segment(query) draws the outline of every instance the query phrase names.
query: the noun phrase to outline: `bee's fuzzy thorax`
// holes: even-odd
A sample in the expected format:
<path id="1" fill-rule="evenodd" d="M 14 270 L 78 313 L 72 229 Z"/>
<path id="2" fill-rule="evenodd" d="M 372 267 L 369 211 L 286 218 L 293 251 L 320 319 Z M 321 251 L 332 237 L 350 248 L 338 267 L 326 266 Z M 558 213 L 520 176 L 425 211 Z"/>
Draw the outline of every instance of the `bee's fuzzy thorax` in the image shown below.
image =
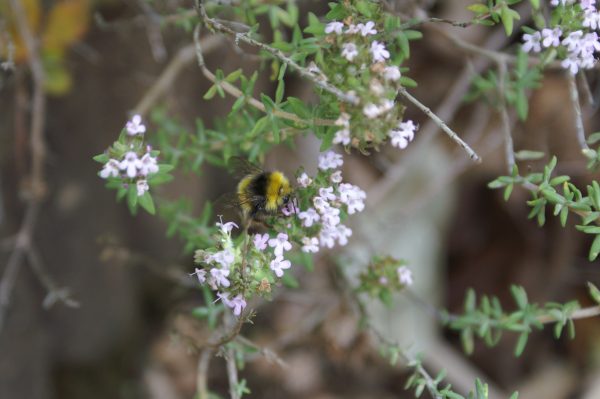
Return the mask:
<path id="1" fill-rule="evenodd" d="M 275 211 L 282 203 L 282 195 L 288 194 L 290 190 L 289 182 L 283 173 L 278 171 L 274 171 L 269 174 L 267 179 L 266 196 L 266 211 Z"/>

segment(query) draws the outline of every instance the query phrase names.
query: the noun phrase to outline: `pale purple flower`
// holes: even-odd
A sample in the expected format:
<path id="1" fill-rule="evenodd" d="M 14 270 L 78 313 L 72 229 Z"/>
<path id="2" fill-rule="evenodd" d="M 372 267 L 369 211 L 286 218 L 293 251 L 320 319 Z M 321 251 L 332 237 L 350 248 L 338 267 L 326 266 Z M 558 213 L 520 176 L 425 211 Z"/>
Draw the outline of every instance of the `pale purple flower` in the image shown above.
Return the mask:
<path id="1" fill-rule="evenodd" d="M 334 193 L 334 188 L 332 187 L 328 187 L 326 188 L 322 187 L 320 188 L 319 189 L 319 196 L 323 198 L 328 201 L 333 201 L 336 199 L 336 195 Z"/>
<path id="2" fill-rule="evenodd" d="M 284 273 L 284 271 L 282 270 L 288 269 L 291 267 L 291 263 L 289 260 L 285 260 L 282 256 L 276 256 L 276 258 L 270 262 L 270 269 L 274 271 L 277 277 L 282 277 Z"/>
<path id="3" fill-rule="evenodd" d="M 137 169 L 141 168 L 141 163 L 136 153 L 132 151 L 126 153 L 123 160 L 119 164 L 119 169 L 126 171 L 126 175 L 131 178 L 135 177 L 137 174 Z"/>
<path id="4" fill-rule="evenodd" d="M 350 129 L 345 128 L 340 130 L 336 132 L 333 141 L 334 145 L 335 144 L 349 145 L 351 141 Z"/>
<path id="5" fill-rule="evenodd" d="M 365 37 L 369 35 L 373 35 L 377 34 L 377 30 L 375 29 L 374 28 L 375 24 L 373 21 L 369 21 L 365 24 L 359 24 L 360 26 L 359 25 L 360 32 L 363 37 Z"/>
<path id="6" fill-rule="evenodd" d="M 551 0 L 550 4 L 555 7 L 559 5 L 569 5 L 574 3 L 576 1 L 574 0 Z"/>
<path id="7" fill-rule="evenodd" d="M 136 186 L 137 194 L 138 196 L 142 196 L 149 190 L 149 186 L 147 180 L 143 179 L 136 181 Z"/>
<path id="8" fill-rule="evenodd" d="M 341 246 L 345 246 L 348 242 L 348 236 L 349 238 L 352 234 L 352 230 L 346 226 L 341 224 L 340 223 L 337 227 L 338 242 Z"/>
<path id="9" fill-rule="evenodd" d="M 109 177 L 117 177 L 119 174 L 119 163 L 117 160 L 113 159 L 108 159 L 110 160 L 106 163 L 105 163 L 102 169 L 99 173 L 100 177 L 105 179 Z"/>
<path id="10" fill-rule="evenodd" d="M 317 213 L 315 209 L 311 207 L 305 211 L 299 213 L 298 217 L 302 220 L 303 220 L 303 226 L 308 227 L 310 227 L 320 219 L 320 215 Z"/>
<path id="11" fill-rule="evenodd" d="M 230 273 L 230 270 L 228 269 L 213 268 L 210 270 L 210 274 L 214 282 L 217 286 L 229 287 L 230 286 L 230 282 L 227 278 Z"/>
<path id="12" fill-rule="evenodd" d="M 239 227 L 236 223 L 232 222 L 230 222 L 222 223 L 222 218 L 221 221 L 216 223 L 216 227 L 217 225 L 221 230 L 223 233 L 228 234 L 234 229 L 232 228 L 239 228 Z"/>
<path id="13" fill-rule="evenodd" d="M 533 50 L 535 52 L 541 52 L 541 33 L 536 31 L 532 34 L 524 34 L 523 37 L 524 42 L 522 46 L 523 51 L 527 52 L 527 53 Z"/>
<path id="14" fill-rule="evenodd" d="M 341 183 L 338 189 L 339 197 L 341 202 L 347 205 L 348 214 L 353 214 L 357 212 L 361 212 L 365 208 L 364 200 L 366 197 L 365 191 L 361 189 L 357 186 L 347 183 Z"/>
<path id="15" fill-rule="evenodd" d="M 142 124 L 142 120 L 141 116 L 137 114 L 133 116 L 131 120 L 126 123 L 126 128 L 129 135 L 133 136 L 138 134 L 142 134 L 146 131 L 146 127 Z"/>
<path id="16" fill-rule="evenodd" d="M 380 112 L 380 113 L 384 113 L 390 110 L 394 107 L 395 102 L 392 100 L 388 99 L 384 99 L 381 103 L 379 108 Z"/>
<path id="17" fill-rule="evenodd" d="M 572 32 L 567 36 L 567 37 L 563 39 L 561 43 L 572 53 L 577 53 L 580 51 L 581 45 L 581 40 L 583 36 L 583 32 L 580 30 Z"/>
<path id="18" fill-rule="evenodd" d="M 325 28 L 325 33 L 328 34 L 335 32 L 337 34 L 342 34 L 342 30 L 344 26 L 343 22 L 333 21 L 329 23 L 328 23 Z"/>
<path id="19" fill-rule="evenodd" d="M 158 172 L 159 170 L 156 157 L 152 157 L 149 152 L 147 153 L 141 158 L 139 168 L 139 173 L 144 176 Z"/>
<path id="20" fill-rule="evenodd" d="M 411 270 L 409 269 L 405 266 L 400 266 L 397 270 L 398 279 L 400 283 L 401 284 L 405 286 L 411 286 L 413 283 L 413 278 Z"/>
<path id="21" fill-rule="evenodd" d="M 333 173 L 332 173 L 330 177 L 330 181 L 333 183 L 338 184 L 342 182 L 342 171 L 340 170 L 338 170 Z"/>
<path id="22" fill-rule="evenodd" d="M 594 6 L 585 9 L 584 12 L 584 19 L 582 25 L 591 29 L 592 30 L 596 30 L 600 28 L 600 13 L 596 10 Z"/>
<path id="23" fill-rule="evenodd" d="M 235 261 L 235 256 L 231 250 L 229 249 L 224 249 L 226 250 L 219 251 L 212 255 L 211 260 L 221 265 L 221 266 L 225 268 L 229 268 L 231 264 Z"/>
<path id="24" fill-rule="evenodd" d="M 541 31 L 542 41 L 542 45 L 545 47 L 556 47 L 560 45 L 560 38 L 562 34 L 560 27 L 556 27 L 553 29 L 544 29 Z"/>
<path id="25" fill-rule="evenodd" d="M 299 212 L 299 210 L 297 206 L 297 200 L 293 199 L 289 201 L 281 208 L 281 212 L 286 216 L 290 216 Z"/>
<path id="26" fill-rule="evenodd" d="M 320 212 L 322 213 L 326 208 L 330 207 L 330 204 L 323 198 L 319 196 L 315 196 L 314 198 L 313 196 L 313 204 L 316 209 Z"/>
<path id="27" fill-rule="evenodd" d="M 247 304 L 244 298 L 241 294 L 238 294 L 237 296 L 232 299 L 227 301 L 226 303 L 224 299 L 223 301 L 229 308 L 233 309 L 233 314 L 236 316 L 240 316 L 240 315 L 245 308 Z"/>
<path id="28" fill-rule="evenodd" d="M 279 233 L 276 238 L 270 239 L 268 242 L 269 246 L 274 248 L 274 252 L 276 256 L 282 256 L 284 251 L 288 251 L 291 250 L 292 246 L 288 239 L 288 235 L 284 233 Z"/>
<path id="29" fill-rule="evenodd" d="M 329 207 L 324 208 L 322 213 L 321 214 L 321 220 L 323 224 L 324 225 L 333 227 L 339 224 L 341 220 L 340 215 L 340 210 L 334 207 L 329 206 Z"/>
<path id="30" fill-rule="evenodd" d="M 263 233 L 265 234 L 255 234 L 254 236 L 253 243 L 256 249 L 260 251 L 264 251 L 267 247 L 267 243 L 269 239 L 269 234 L 267 233 Z"/>
<path id="31" fill-rule="evenodd" d="M 204 284 L 206 280 L 206 271 L 202 269 L 196 268 L 195 267 L 195 272 L 188 275 L 193 276 L 195 275 L 197 277 L 200 284 Z"/>
<path id="32" fill-rule="evenodd" d="M 384 44 L 377 41 L 372 41 L 370 51 L 373 58 L 373 62 L 383 62 L 390 57 L 390 54 L 387 50 Z"/>
<path id="33" fill-rule="evenodd" d="M 597 0 L 580 0 L 581 8 L 585 10 L 592 8 L 595 9 L 596 1 Z"/>
<path id="34" fill-rule="evenodd" d="M 304 188 L 308 187 L 312 182 L 312 180 L 307 174 L 303 172 L 297 179 L 297 181 L 300 186 Z"/>
<path id="35" fill-rule="evenodd" d="M 580 60 L 575 56 L 571 54 L 570 56 L 561 61 L 561 66 L 565 69 L 569 70 L 572 75 L 576 75 L 579 70 L 580 62 Z"/>
<path id="36" fill-rule="evenodd" d="M 343 166 L 343 160 L 342 155 L 336 153 L 332 151 L 327 152 L 319 155 L 318 164 L 319 169 L 323 170 L 334 169 Z"/>
<path id="37" fill-rule="evenodd" d="M 355 57 L 358 56 L 358 50 L 355 44 L 353 43 L 344 43 L 342 47 L 342 51 L 341 55 L 349 61 L 352 62 Z"/>
<path id="38" fill-rule="evenodd" d="M 598 35 L 595 31 L 584 35 L 581 41 L 580 48 L 581 53 L 584 58 L 587 56 L 593 56 L 594 52 L 600 51 L 600 43 L 598 40 Z"/>
<path id="39" fill-rule="evenodd" d="M 404 149 L 409 145 L 407 144 L 414 139 L 414 135 L 417 128 L 413 121 L 408 120 L 399 124 L 397 129 L 390 130 L 387 135 L 390 137 L 392 146 L 402 149 Z"/>
<path id="40" fill-rule="evenodd" d="M 319 251 L 319 242 L 318 238 L 314 237 L 303 237 L 302 240 L 302 251 L 306 253 L 315 253 Z"/>
<path id="41" fill-rule="evenodd" d="M 388 66 L 384 68 L 383 75 L 384 79 L 390 81 L 396 81 L 400 79 L 401 75 L 400 69 L 396 66 Z"/>

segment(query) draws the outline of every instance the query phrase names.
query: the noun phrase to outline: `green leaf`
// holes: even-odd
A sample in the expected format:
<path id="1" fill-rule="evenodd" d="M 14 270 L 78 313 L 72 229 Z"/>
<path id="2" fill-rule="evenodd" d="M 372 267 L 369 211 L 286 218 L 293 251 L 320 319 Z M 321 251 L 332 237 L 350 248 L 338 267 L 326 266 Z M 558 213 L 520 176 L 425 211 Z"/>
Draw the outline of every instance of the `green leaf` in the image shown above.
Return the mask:
<path id="1" fill-rule="evenodd" d="M 514 353 L 516 357 L 520 357 L 524 350 L 528 340 L 529 332 L 522 332 L 519 336 L 515 349 Z"/>
<path id="2" fill-rule="evenodd" d="M 519 395 L 519 393 L 518 392 L 514 392 L 510 397 L 509 399 L 518 399 Z"/>
<path id="3" fill-rule="evenodd" d="M 513 186 L 512 182 L 511 184 L 507 185 L 504 191 L 504 196 L 503 196 L 505 201 L 508 201 L 512 192 L 514 184 Z"/>
<path id="4" fill-rule="evenodd" d="M 589 293 L 592 298 L 596 303 L 600 304 L 600 291 L 593 283 L 589 282 L 587 282 L 588 288 Z"/>
<path id="5" fill-rule="evenodd" d="M 514 22 L 512 14 L 508 11 L 510 11 L 509 7 L 505 4 L 501 9 L 501 20 L 503 25 L 505 29 L 506 35 L 509 36 L 512 34 Z"/>
<path id="6" fill-rule="evenodd" d="M 600 141 L 600 132 L 595 132 L 591 134 L 590 135 L 586 140 L 589 145 L 593 145 Z"/>
<path id="7" fill-rule="evenodd" d="M 473 353 L 474 349 L 474 343 L 473 332 L 470 328 L 466 328 L 461 331 L 460 337 L 463 350 L 466 354 L 470 355 Z"/>
<path id="8" fill-rule="evenodd" d="M 127 203 L 131 213 L 135 215 L 137 211 L 137 206 L 138 198 L 136 184 L 134 183 L 130 183 L 127 192 Z"/>
<path id="9" fill-rule="evenodd" d="M 591 246 L 589 254 L 589 261 L 591 262 L 595 260 L 597 260 L 596 259 L 600 253 L 600 233 L 598 233 L 598 234 L 595 238 Z"/>
<path id="10" fill-rule="evenodd" d="M 545 155 L 545 153 L 540 151 L 522 150 L 515 153 L 515 157 L 516 159 L 521 161 L 536 160 L 542 159 Z"/>
<path id="11" fill-rule="evenodd" d="M 473 12 L 477 14 L 484 14 L 488 12 L 489 10 L 489 8 L 484 4 L 472 4 L 467 7 L 468 10 Z"/>
<path id="12" fill-rule="evenodd" d="M 104 164 L 108 162 L 110 158 L 107 154 L 103 153 L 95 156 L 93 158 L 94 161 Z"/>
<path id="13" fill-rule="evenodd" d="M 156 212 L 155 206 L 152 197 L 148 191 L 146 191 L 143 195 L 138 198 L 138 201 L 141 207 L 145 209 L 149 214 L 154 215 Z"/>

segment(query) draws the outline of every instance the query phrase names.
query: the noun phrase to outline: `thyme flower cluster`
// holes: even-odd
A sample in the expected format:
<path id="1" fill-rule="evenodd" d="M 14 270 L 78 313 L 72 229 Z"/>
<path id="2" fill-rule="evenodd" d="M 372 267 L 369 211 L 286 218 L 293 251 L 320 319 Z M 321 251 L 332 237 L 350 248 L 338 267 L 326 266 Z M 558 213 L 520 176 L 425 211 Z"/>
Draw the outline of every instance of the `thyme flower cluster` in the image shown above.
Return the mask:
<path id="1" fill-rule="evenodd" d="M 525 52 L 532 52 L 539 53 L 546 49 L 555 49 L 562 60 L 560 65 L 574 75 L 581 69 L 592 69 L 596 63 L 595 54 L 600 52 L 600 39 L 596 31 L 600 28 L 600 13 L 597 9 L 596 0 L 553 0 L 550 4 L 556 7 L 553 13 L 557 15 L 567 15 L 567 8 L 575 13 L 576 17 L 575 25 L 568 17 L 558 19 L 557 25 L 551 28 L 545 28 L 539 31 L 532 31 L 523 35 L 523 43 L 522 47 Z"/>
<path id="2" fill-rule="evenodd" d="M 143 136 L 146 130 L 145 126 L 142 122 L 141 116 L 135 115 L 131 120 L 127 122 L 125 129 L 130 142 L 123 147 L 109 149 L 110 157 L 104 164 L 99 174 L 102 179 L 114 178 L 118 178 L 122 180 L 124 184 L 135 183 L 137 195 L 142 197 L 149 189 L 149 185 L 147 180 L 148 176 L 157 173 L 159 169 L 156 156 L 154 156 L 150 146 L 143 146 Z M 124 148 L 126 151 L 123 155 Z"/>
<path id="3" fill-rule="evenodd" d="M 378 28 L 376 20 L 357 22 L 357 16 L 350 16 L 341 21 L 334 20 L 326 24 L 324 41 L 328 50 L 328 57 L 337 61 L 322 65 L 324 75 L 332 77 L 333 83 L 342 88 L 348 93 L 359 99 L 358 105 L 339 104 L 340 115 L 336 122 L 337 128 L 332 143 L 361 148 L 377 146 L 388 139 L 394 147 L 403 149 L 414 137 L 416 126 L 412 121 L 402 122 L 404 107 L 395 102 L 402 76 L 399 66 L 392 63 L 392 55 L 385 41 L 386 34 Z"/>

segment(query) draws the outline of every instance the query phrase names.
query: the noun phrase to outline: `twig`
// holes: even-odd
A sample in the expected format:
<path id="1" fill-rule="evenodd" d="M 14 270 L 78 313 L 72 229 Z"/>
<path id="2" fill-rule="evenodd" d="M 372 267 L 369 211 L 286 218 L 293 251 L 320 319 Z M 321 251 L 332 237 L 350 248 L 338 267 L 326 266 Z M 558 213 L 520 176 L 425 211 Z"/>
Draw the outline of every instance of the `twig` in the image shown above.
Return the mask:
<path id="1" fill-rule="evenodd" d="M 569 318 L 574 320 L 595 317 L 600 315 L 600 304 L 599 306 L 595 306 L 583 308 L 576 310 L 571 314 Z M 538 321 L 544 324 L 552 323 L 557 321 L 557 319 L 547 313 L 546 315 L 542 315 L 537 318 Z"/>
<path id="2" fill-rule="evenodd" d="M 505 101 L 504 94 L 506 91 L 506 81 L 507 67 L 505 62 L 498 62 L 498 71 L 499 75 L 498 90 L 498 97 L 500 106 L 499 111 L 501 118 L 505 147 L 505 156 L 509 175 L 512 173 L 515 163 L 514 145 L 511 133 L 511 126 Z"/>
<path id="3" fill-rule="evenodd" d="M 354 105 L 359 105 L 359 99 L 355 96 L 350 95 L 321 79 L 307 69 L 303 67 L 287 56 L 281 51 L 251 38 L 246 34 L 239 33 L 218 21 L 209 17 L 208 16 L 201 0 L 195 0 L 198 13 L 200 17 L 206 25 L 220 32 L 229 34 L 235 37 L 236 42 L 241 41 L 265 51 L 275 58 L 286 64 L 292 69 L 299 73 L 303 77 L 311 81 L 320 88 L 332 94 L 342 101 Z"/>
<path id="4" fill-rule="evenodd" d="M 266 358 L 270 362 L 276 363 L 279 366 L 284 369 L 288 369 L 289 365 L 275 352 L 267 347 L 263 347 L 255 343 L 244 336 L 238 335 L 235 340 L 240 343 L 257 351 L 257 354 L 262 356 Z"/>
<path id="5" fill-rule="evenodd" d="M 207 385 L 208 371 L 210 363 L 213 353 L 213 349 L 209 348 L 205 348 L 201 353 L 199 357 L 198 364 L 196 379 L 198 399 L 208 399 L 208 389 Z"/>
<path id="6" fill-rule="evenodd" d="M 145 116 L 149 111 L 168 90 L 172 89 L 174 81 L 176 80 L 180 73 L 187 65 L 192 63 L 196 57 L 196 48 L 194 44 L 189 45 L 181 48 L 163 71 L 160 76 L 148 91 L 144 95 L 132 111 L 133 114 L 138 114 Z M 202 47 L 205 52 L 209 52 L 218 47 L 222 42 L 220 37 L 214 36 L 202 40 Z"/>
<path id="7" fill-rule="evenodd" d="M 571 73 L 567 73 L 567 79 L 569 87 L 570 98 L 574 113 L 574 120 L 576 128 L 577 137 L 580 146 L 582 150 L 586 150 L 590 148 L 589 147 L 586 141 L 584 128 L 583 123 L 581 108 L 579 100 L 579 95 L 575 78 Z"/>
<path id="8" fill-rule="evenodd" d="M 65 306 L 75 308 L 81 307 L 80 306 L 79 302 L 75 300 L 71 297 L 69 289 L 65 287 L 59 288 L 53 279 L 44 267 L 41 259 L 36 249 L 30 243 L 30 245 L 27 251 L 27 256 L 30 265 L 33 271 L 47 291 L 47 294 L 43 302 L 43 306 L 47 309 L 53 306 L 57 302 L 62 302 Z"/>
<path id="9" fill-rule="evenodd" d="M 480 164 L 481 159 L 474 150 L 457 135 L 453 130 L 449 128 L 447 124 L 435 114 L 426 106 L 414 97 L 408 93 L 404 87 L 399 88 L 399 93 L 417 107 L 427 116 L 438 126 L 454 141 L 467 152 L 467 153 L 472 160 Z"/>
<path id="10" fill-rule="evenodd" d="M 236 363 L 234 349 L 230 347 L 226 352 L 225 358 L 226 360 L 227 372 L 229 385 L 230 399 L 240 399 L 240 396 L 237 391 L 239 383 Z"/>
<path id="11" fill-rule="evenodd" d="M 262 102 L 252 97 L 247 96 L 240 90 L 229 82 L 223 80 L 218 82 L 215 75 L 207 68 L 203 56 L 203 51 L 202 42 L 199 37 L 200 33 L 200 25 L 198 24 L 195 29 L 194 33 L 195 49 L 199 67 L 200 67 L 205 77 L 214 83 L 219 85 L 224 91 L 236 98 L 244 97 L 249 105 L 250 105 L 264 113 L 268 112 L 266 108 Z M 335 125 L 335 121 L 318 118 L 308 121 L 300 118 L 295 114 L 277 109 L 274 109 L 270 111 L 274 116 L 309 126 L 312 124 L 322 126 L 330 126 Z"/>

